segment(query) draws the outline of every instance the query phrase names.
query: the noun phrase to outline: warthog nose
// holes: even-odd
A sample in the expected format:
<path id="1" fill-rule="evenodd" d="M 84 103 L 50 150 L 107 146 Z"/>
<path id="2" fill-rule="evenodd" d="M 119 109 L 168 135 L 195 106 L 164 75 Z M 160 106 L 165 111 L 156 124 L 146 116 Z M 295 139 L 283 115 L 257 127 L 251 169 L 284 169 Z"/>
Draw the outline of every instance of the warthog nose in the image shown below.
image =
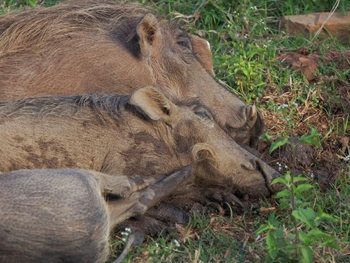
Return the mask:
<path id="1" fill-rule="evenodd" d="M 258 168 L 262 174 L 264 178 L 267 189 L 269 189 L 270 193 L 272 194 L 281 190 L 281 185 L 277 184 L 271 184 L 272 180 L 281 176 L 278 172 L 277 172 L 271 167 L 262 161 L 257 163 L 258 164 Z"/>
<path id="2" fill-rule="evenodd" d="M 276 172 L 272 174 L 272 179 L 274 179 L 282 176 L 281 175 L 281 174 L 277 172 Z"/>
<path id="3" fill-rule="evenodd" d="M 257 165 L 255 160 L 251 160 L 249 161 L 248 161 L 242 164 L 241 167 L 250 171 L 253 171 L 257 169 Z"/>

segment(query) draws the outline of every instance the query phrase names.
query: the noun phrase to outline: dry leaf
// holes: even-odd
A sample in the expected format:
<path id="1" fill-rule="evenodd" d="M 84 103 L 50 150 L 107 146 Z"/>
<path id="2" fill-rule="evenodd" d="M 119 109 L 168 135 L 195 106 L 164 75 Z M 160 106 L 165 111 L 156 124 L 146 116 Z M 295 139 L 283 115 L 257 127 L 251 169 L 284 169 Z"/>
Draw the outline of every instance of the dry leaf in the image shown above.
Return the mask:
<path id="1" fill-rule="evenodd" d="M 272 207 L 264 208 L 266 207 L 261 207 L 259 211 L 260 211 L 260 213 L 264 214 L 268 214 L 272 212 L 276 211 L 276 207 Z"/>

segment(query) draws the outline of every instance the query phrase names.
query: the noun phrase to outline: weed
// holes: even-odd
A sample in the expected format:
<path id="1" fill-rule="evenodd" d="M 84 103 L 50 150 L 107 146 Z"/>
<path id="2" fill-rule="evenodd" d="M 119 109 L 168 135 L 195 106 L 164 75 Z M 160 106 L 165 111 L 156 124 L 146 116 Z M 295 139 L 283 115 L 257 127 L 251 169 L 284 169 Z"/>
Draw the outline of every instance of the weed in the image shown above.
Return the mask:
<path id="1" fill-rule="evenodd" d="M 311 134 L 304 134 L 299 138 L 299 142 L 302 144 L 308 145 L 312 145 L 320 148 L 321 146 L 321 136 L 319 132 L 314 128 L 312 126 L 310 133 Z M 272 142 L 269 150 L 270 155 L 272 153 L 279 148 L 285 145 L 290 143 L 288 135 L 287 137 L 281 137 L 277 138 L 273 143 Z M 265 138 L 267 138 L 266 135 Z M 272 137 L 268 138 L 271 139 L 271 138 Z"/>
<path id="2" fill-rule="evenodd" d="M 313 262 L 314 255 L 313 251 L 315 246 L 319 248 L 339 248 L 335 238 L 324 231 L 323 224 L 329 222 L 337 222 L 338 218 L 330 215 L 321 210 L 316 212 L 313 207 L 313 203 L 308 201 L 304 197 L 305 194 L 315 187 L 306 177 L 300 176 L 294 176 L 288 171 L 285 176 L 275 179 L 274 182 L 282 185 L 286 188 L 278 193 L 275 198 L 279 199 L 280 209 L 284 209 L 286 214 L 289 214 L 289 225 L 284 225 L 273 213 L 269 218 L 267 222 L 258 229 L 257 234 L 266 233 L 266 244 L 268 253 L 267 262 L 285 262 L 286 260 L 290 262 L 302 262 L 309 263 Z"/>

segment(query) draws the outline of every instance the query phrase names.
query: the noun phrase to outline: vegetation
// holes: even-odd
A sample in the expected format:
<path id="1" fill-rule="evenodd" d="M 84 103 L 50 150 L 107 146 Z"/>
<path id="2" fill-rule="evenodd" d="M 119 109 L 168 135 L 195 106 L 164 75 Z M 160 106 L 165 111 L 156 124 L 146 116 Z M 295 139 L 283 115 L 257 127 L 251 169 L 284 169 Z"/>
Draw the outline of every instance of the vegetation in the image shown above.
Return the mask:
<path id="1" fill-rule="evenodd" d="M 267 128 L 259 146 L 260 152 L 265 152 L 268 160 L 285 175 L 275 181 L 287 187 L 271 199 L 250 202 L 244 212 L 235 210 L 232 204 L 224 204 L 221 213 L 195 216 L 187 227 L 178 226 L 172 235 L 155 239 L 149 238 L 145 244 L 134 249 L 125 262 L 247 262 L 331 262 L 350 262 L 350 144 L 350 63 L 349 46 L 341 43 L 337 39 L 308 36 L 293 37 L 279 29 L 279 17 L 286 15 L 332 10 L 333 2 L 328 0 L 246 0 L 242 1 L 210 0 L 140 0 L 142 4 L 150 5 L 170 18 L 179 20 L 190 31 L 208 39 L 212 47 L 217 78 L 225 82 L 229 88 L 248 103 L 256 103 L 264 116 Z M 5 0 L 1 7 L 3 12 L 26 6 L 51 5 L 59 1 L 15 0 Z M 113 238 L 112 247 L 119 252 L 123 246 L 125 236 L 118 234 Z M 312 75 L 297 63 L 301 58 L 310 60 L 313 66 Z M 350 1 L 340 1 L 338 10 L 342 12 L 350 10 Z M 303 151 L 312 156 L 312 160 L 302 157 Z"/>

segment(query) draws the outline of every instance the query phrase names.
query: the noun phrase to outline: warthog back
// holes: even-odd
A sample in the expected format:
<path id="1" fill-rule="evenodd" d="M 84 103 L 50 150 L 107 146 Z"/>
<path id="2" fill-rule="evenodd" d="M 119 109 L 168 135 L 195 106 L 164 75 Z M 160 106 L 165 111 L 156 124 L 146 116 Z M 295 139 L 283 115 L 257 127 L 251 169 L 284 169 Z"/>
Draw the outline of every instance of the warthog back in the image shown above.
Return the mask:
<path id="1" fill-rule="evenodd" d="M 104 200 L 97 184 L 93 177 L 87 171 L 74 169 L 48 169 L 44 170 L 22 170 L 1 174 L 0 179 L 0 262 L 104 262 L 108 254 L 108 236 L 109 232 L 108 221 L 108 215 Z"/>

